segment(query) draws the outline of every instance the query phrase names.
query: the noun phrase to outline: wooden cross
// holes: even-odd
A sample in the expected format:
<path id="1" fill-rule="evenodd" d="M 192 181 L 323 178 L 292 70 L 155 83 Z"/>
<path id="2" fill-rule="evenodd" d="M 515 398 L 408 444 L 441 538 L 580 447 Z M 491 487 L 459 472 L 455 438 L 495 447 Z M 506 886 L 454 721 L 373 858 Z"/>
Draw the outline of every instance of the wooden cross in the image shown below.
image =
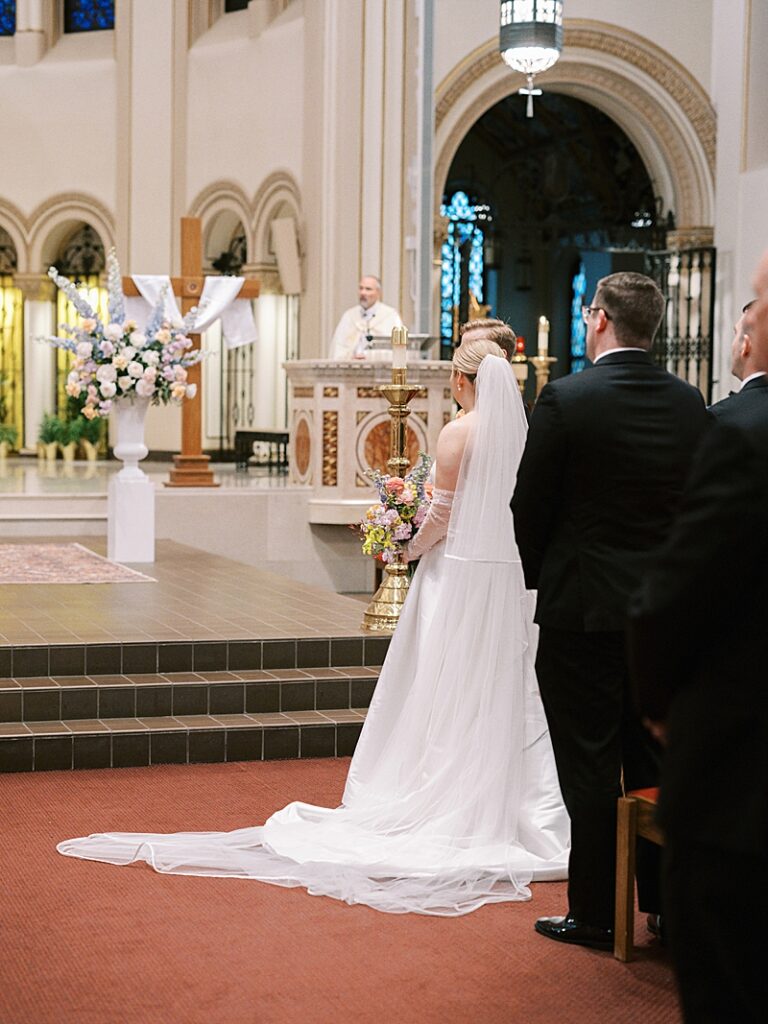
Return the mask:
<path id="1" fill-rule="evenodd" d="M 209 467 L 209 456 L 202 454 L 202 362 L 188 369 L 188 383 L 197 385 L 197 393 L 194 399 L 184 399 L 182 406 L 182 452 L 174 456 L 174 468 L 164 486 L 177 487 L 214 487 L 218 486 Z M 180 296 L 182 317 L 200 302 L 204 281 L 202 270 L 202 238 L 201 219 L 192 217 L 182 217 L 181 222 L 181 277 L 171 277 L 171 286 L 176 295 Z M 259 282 L 253 279 L 245 280 L 236 298 L 251 299 L 259 296 Z M 123 294 L 129 298 L 141 295 L 131 277 L 122 277 Z M 201 344 L 200 334 L 192 334 L 192 339 L 197 347 Z"/>

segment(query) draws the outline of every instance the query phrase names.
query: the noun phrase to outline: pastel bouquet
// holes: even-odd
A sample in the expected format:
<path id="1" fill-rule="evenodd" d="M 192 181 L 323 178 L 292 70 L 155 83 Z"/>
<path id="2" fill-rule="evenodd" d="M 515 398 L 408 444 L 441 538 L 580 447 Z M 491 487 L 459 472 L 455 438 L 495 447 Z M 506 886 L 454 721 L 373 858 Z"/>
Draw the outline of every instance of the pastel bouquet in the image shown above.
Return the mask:
<path id="1" fill-rule="evenodd" d="M 370 507 L 357 527 L 363 539 L 362 548 L 364 554 L 372 555 L 387 563 L 397 561 L 407 543 L 414 535 L 426 517 L 431 499 L 432 486 L 427 480 L 432 460 L 430 456 L 420 452 L 419 461 L 404 478 L 371 471 L 367 474 L 373 481 L 379 493 L 379 502 Z"/>
<path id="2" fill-rule="evenodd" d="M 113 401 L 123 398 L 146 398 L 153 404 L 181 403 L 185 398 L 193 398 L 197 387 L 188 383 L 188 369 L 200 361 L 204 353 L 192 349 L 193 343 L 189 335 L 201 310 L 194 308 L 179 325 L 170 323 L 164 312 L 165 294 L 161 295 L 144 330 L 140 331 L 135 320 L 126 319 L 120 269 L 113 249 L 107 258 L 109 323 L 104 324 L 70 279 L 59 274 L 55 267 L 49 268 L 48 275 L 67 296 L 81 317 L 78 326 L 58 325 L 65 337 L 54 336 L 43 339 L 56 347 L 70 351 L 73 357 L 72 368 L 67 377 L 66 393 L 81 402 L 82 414 L 89 420 L 110 415 Z"/>

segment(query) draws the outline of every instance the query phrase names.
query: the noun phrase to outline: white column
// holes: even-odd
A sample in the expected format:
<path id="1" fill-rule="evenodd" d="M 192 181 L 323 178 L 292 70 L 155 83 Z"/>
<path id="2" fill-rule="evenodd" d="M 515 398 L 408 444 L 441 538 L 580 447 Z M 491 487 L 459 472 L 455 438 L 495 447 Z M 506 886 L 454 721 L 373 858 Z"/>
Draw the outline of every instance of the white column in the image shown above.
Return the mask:
<path id="1" fill-rule="evenodd" d="M 53 302 L 55 287 L 44 275 L 16 274 L 13 283 L 22 290 L 24 297 L 24 426 L 22 442 L 24 452 L 36 451 L 39 426 L 44 414 L 53 412 L 55 405 L 55 350 L 37 339 L 55 334 L 55 306 Z"/>
<path id="2" fill-rule="evenodd" d="M 36 64 L 44 55 L 48 47 L 47 29 L 44 6 L 44 0 L 17 0 L 16 9 L 16 28 L 14 39 L 16 62 L 20 66 L 30 66 Z"/>
<path id="3" fill-rule="evenodd" d="M 117 109 L 121 158 L 118 162 L 117 201 L 117 236 L 120 260 L 124 273 L 170 273 L 179 269 L 179 219 L 186 207 L 185 153 L 186 149 L 187 37 L 188 14 L 186 3 L 158 3 L 154 0 L 133 0 L 116 5 L 116 49 L 118 70 Z"/>

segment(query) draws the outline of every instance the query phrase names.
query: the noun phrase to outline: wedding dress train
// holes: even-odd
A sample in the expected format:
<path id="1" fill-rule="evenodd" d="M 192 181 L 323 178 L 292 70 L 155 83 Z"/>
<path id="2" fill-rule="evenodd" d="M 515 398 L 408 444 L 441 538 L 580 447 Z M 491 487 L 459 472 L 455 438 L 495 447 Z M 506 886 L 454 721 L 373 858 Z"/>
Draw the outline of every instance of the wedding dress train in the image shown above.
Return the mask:
<path id="1" fill-rule="evenodd" d="M 103 834 L 62 842 L 57 849 L 65 855 L 122 864 L 143 860 L 160 872 L 252 878 L 284 886 L 305 886 L 308 891 L 390 912 L 459 915 L 491 902 L 528 899 L 530 881 L 566 878 L 569 832 L 534 671 L 533 595 L 525 591 L 508 505 L 525 435 L 525 417 L 509 364 L 487 355 L 478 372 L 475 421 L 464 457 L 447 536 L 423 556 L 391 644 L 350 769 L 341 807 L 329 809 L 295 801 L 276 813 L 263 825 L 225 833 Z"/>

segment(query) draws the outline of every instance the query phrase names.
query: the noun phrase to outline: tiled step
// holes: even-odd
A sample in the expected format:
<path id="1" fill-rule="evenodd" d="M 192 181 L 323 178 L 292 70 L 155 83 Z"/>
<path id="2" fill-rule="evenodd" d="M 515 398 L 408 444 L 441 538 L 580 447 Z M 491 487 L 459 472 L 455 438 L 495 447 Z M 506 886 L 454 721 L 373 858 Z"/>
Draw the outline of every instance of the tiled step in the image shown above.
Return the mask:
<path id="1" fill-rule="evenodd" d="M 170 717 L 6 723 L 0 727 L 0 772 L 27 772 L 31 771 L 131 767 L 165 764 L 207 763 L 285 758 L 350 756 L 354 751 L 365 717 L 365 709 L 346 709 L 284 713 L 203 715 Z"/>
<path id="2" fill-rule="evenodd" d="M 0 647 L 0 682 L 4 678 L 55 677 L 99 674 L 126 675 L 183 672 L 206 672 L 283 669 L 358 665 L 377 666 L 383 664 L 390 637 L 333 637 L 334 638 L 244 640 L 130 643 L 30 644 Z"/>
<path id="3" fill-rule="evenodd" d="M 0 772 L 327 756 L 348 756 L 354 750 L 388 645 L 389 637 L 343 637 L 132 643 L 43 644 L 0 647 Z"/>
<path id="4" fill-rule="evenodd" d="M 228 715 L 315 711 L 368 706 L 379 674 L 379 668 L 354 666 L 334 668 L 247 670 L 224 672 L 186 672 L 157 674 L 0 678 L 0 737 L 3 723 L 169 717 L 197 715 Z"/>

